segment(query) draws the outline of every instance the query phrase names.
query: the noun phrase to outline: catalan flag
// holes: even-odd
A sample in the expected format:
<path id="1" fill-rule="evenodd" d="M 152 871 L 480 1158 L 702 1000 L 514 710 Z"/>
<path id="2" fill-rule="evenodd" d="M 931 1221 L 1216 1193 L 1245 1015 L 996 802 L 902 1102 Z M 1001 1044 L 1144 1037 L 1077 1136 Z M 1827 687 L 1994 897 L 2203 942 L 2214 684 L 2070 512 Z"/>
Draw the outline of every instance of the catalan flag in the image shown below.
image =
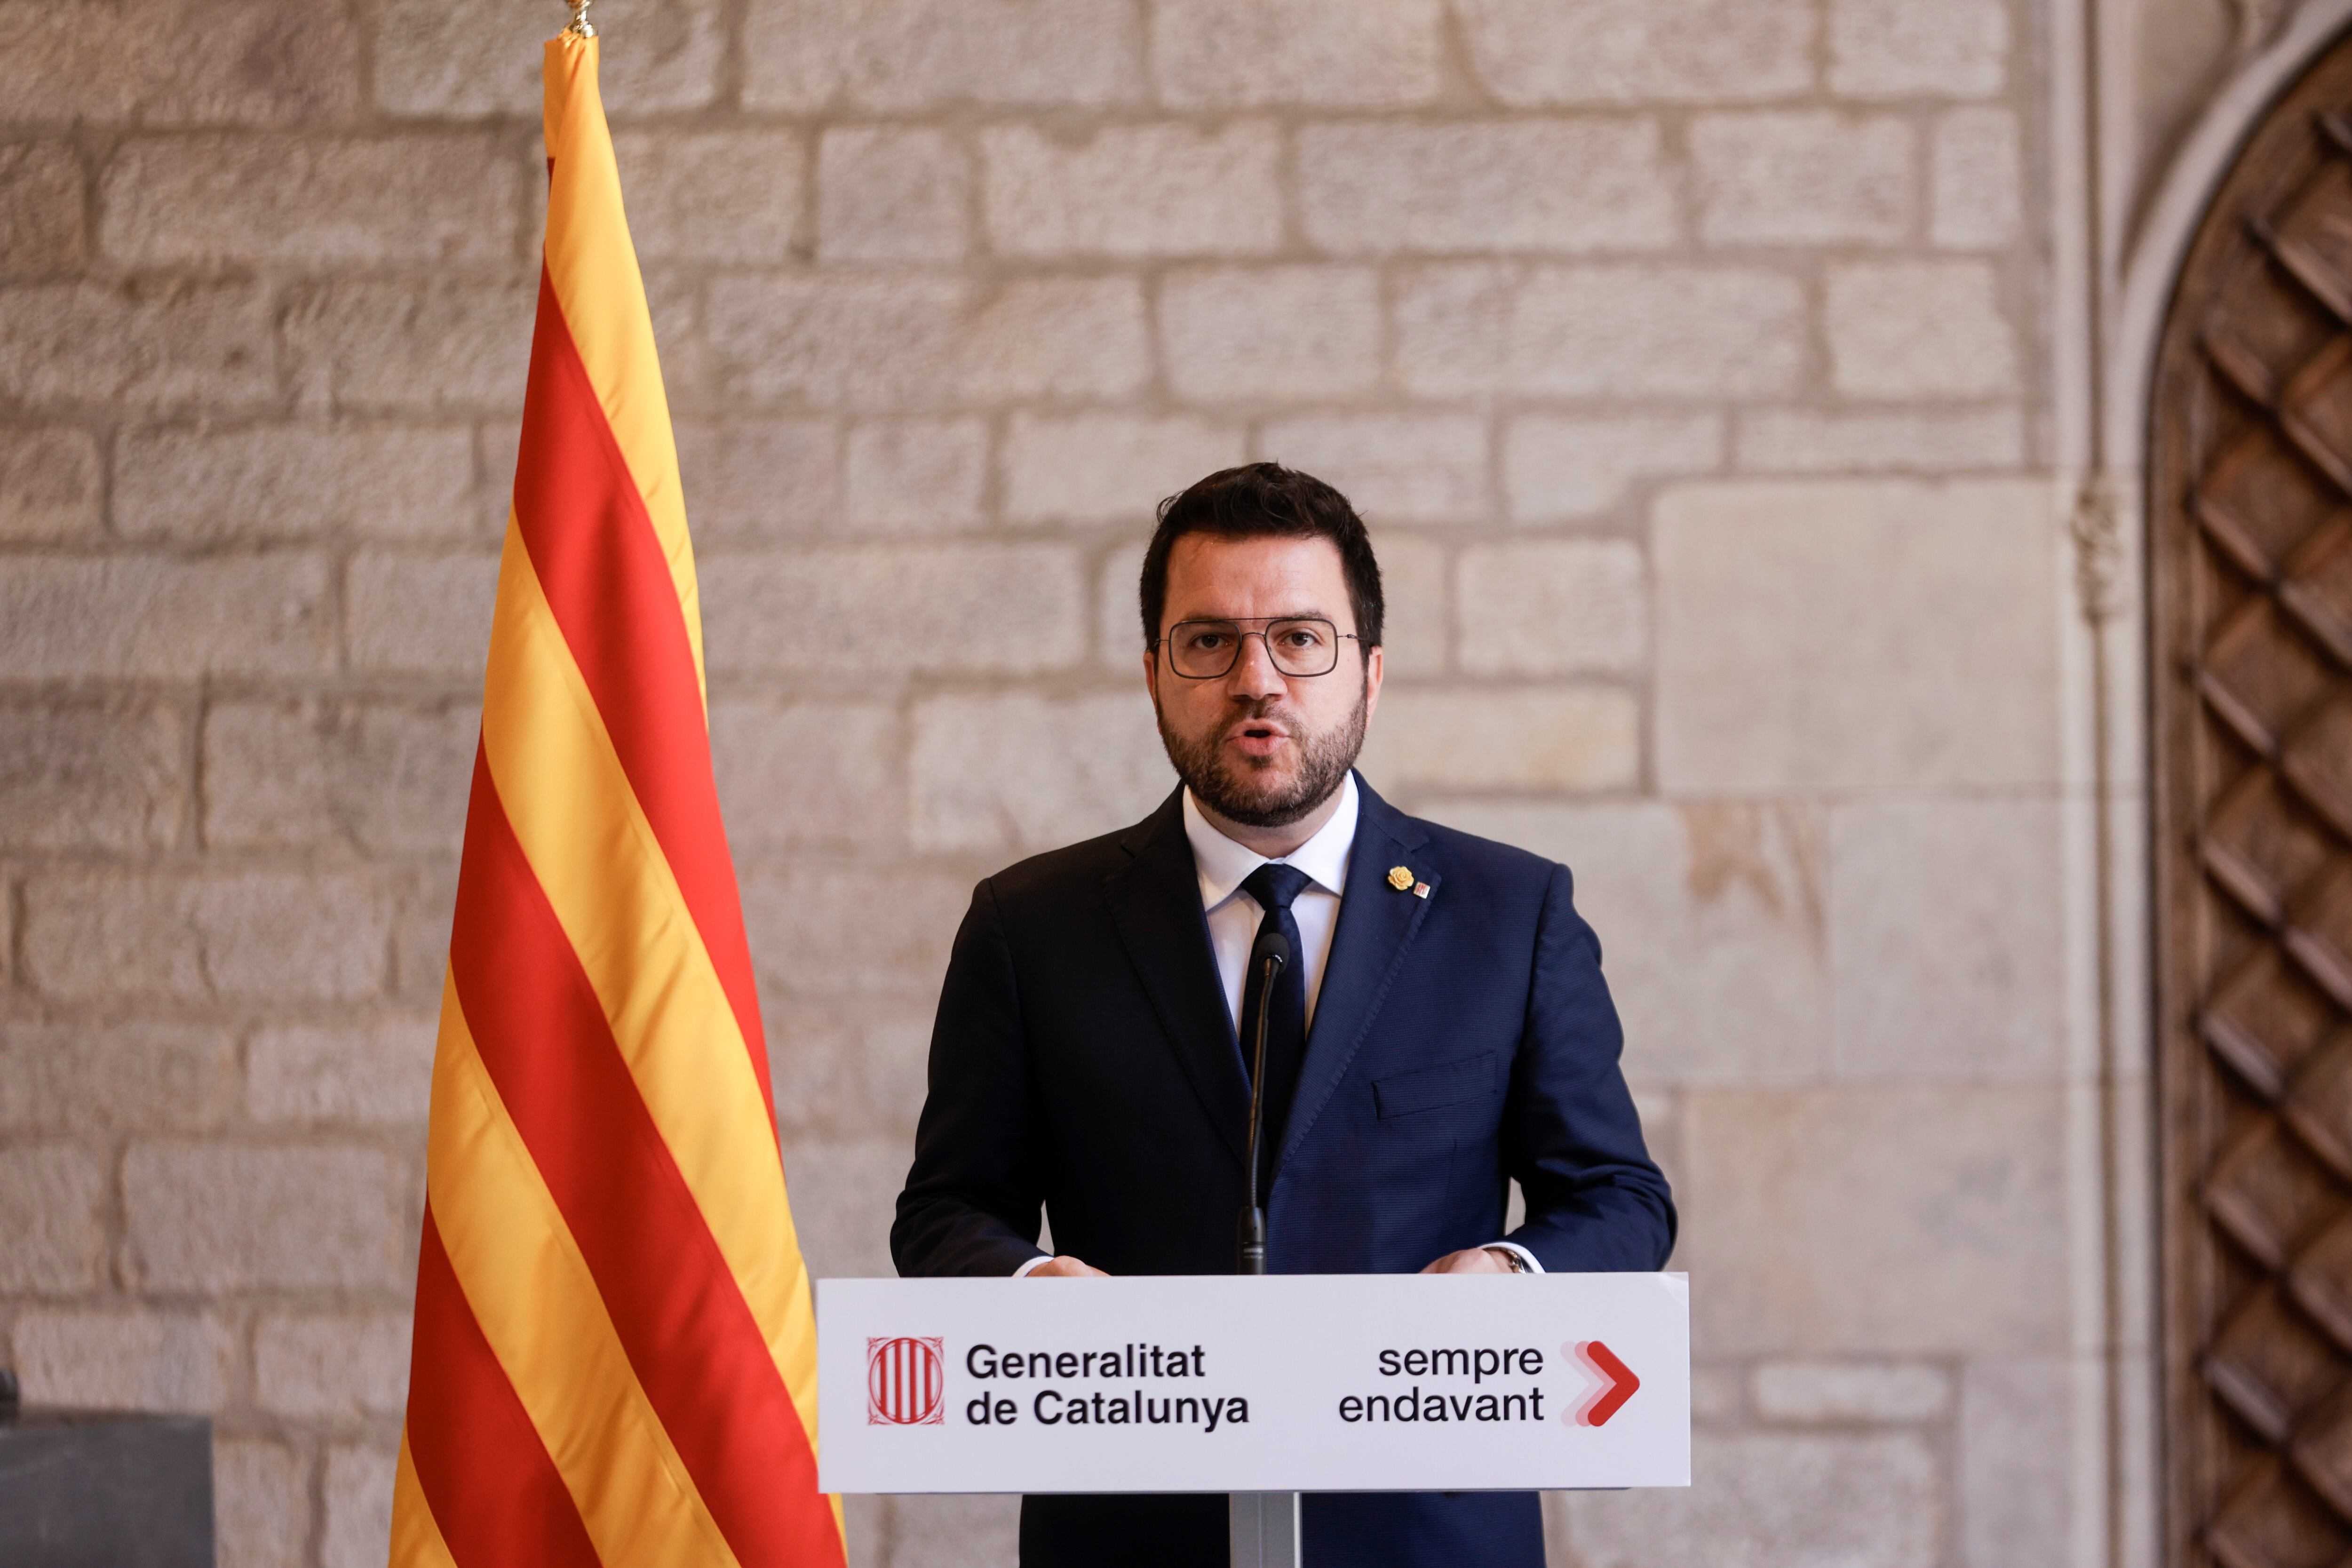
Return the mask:
<path id="1" fill-rule="evenodd" d="M 597 83 L 598 41 L 568 33 L 545 46 L 548 225 L 514 497 L 502 559 L 435 1067 L 409 1404 L 395 1485 L 391 1561 L 399 1568 L 839 1565 L 845 1557 L 838 1507 L 817 1492 L 814 1325 L 783 1179 L 752 973 L 710 766 L 695 572 L 666 399 Z"/>

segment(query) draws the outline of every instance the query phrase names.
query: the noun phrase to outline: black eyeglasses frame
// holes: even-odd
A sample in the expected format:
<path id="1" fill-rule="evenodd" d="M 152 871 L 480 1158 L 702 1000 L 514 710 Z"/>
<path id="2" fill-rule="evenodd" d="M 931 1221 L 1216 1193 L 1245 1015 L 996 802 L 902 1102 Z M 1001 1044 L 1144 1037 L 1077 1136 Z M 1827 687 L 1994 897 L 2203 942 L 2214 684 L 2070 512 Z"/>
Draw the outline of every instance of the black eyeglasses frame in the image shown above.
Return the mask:
<path id="1" fill-rule="evenodd" d="M 1229 676 L 1241 660 L 1243 647 L 1248 637 L 1256 637 L 1266 648 L 1269 663 L 1286 679 L 1317 679 L 1334 672 L 1339 665 L 1339 640 L 1361 640 L 1358 634 L 1339 632 L 1335 623 L 1324 616 L 1304 616 L 1249 617 L 1193 617 L 1172 624 L 1168 634 L 1148 645 L 1155 650 L 1169 647 L 1168 668 L 1181 679 L 1198 680 L 1222 679 Z M 1306 624 L 1325 626 L 1331 635 L 1332 659 L 1330 665 L 1319 671 L 1305 673 L 1284 669 L 1267 637 L 1272 626 L 1286 624 Z M 1171 649 L 1176 633 L 1188 626 L 1232 626 L 1236 634 L 1232 660 L 1221 670 L 1208 674 L 1193 674 L 1177 667 Z"/>

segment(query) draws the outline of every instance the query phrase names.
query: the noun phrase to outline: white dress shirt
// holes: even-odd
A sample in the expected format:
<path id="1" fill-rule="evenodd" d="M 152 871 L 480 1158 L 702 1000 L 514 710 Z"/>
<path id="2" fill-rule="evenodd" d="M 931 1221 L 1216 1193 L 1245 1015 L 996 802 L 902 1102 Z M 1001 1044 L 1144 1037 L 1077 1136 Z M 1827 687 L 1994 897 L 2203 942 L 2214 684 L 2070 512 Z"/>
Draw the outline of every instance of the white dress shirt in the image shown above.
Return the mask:
<path id="1" fill-rule="evenodd" d="M 1188 787 L 1181 802 L 1184 828 L 1194 856 L 1202 899 L 1215 961 L 1236 1035 L 1249 955 L 1265 910 L 1240 885 L 1269 858 L 1225 836 L 1206 819 Z M 1310 1027 L 1337 923 L 1360 814 L 1359 790 L 1351 772 L 1344 780 L 1339 806 L 1324 826 L 1283 860 L 1311 879 L 1292 902 L 1292 913 L 1299 931 L 1307 1021 Z M 1543 1272 L 1541 1264 L 1528 1249 L 1506 1240 L 1486 1245 L 1514 1253 L 1530 1272 Z M 1024 1277 L 1050 1259 L 1043 1255 L 1017 1268 L 1015 1277 Z"/>
<path id="2" fill-rule="evenodd" d="M 1183 825 L 1193 853 L 1211 942 L 1231 1018 L 1238 1028 L 1249 956 L 1265 911 L 1241 884 L 1269 858 L 1234 840 L 1209 823 L 1188 788 L 1182 797 Z M 1299 932 L 1307 1023 L 1310 1028 L 1344 891 L 1360 804 L 1352 773 L 1344 781 L 1338 808 L 1320 830 L 1282 861 L 1312 879 L 1292 902 L 1292 913 Z"/>

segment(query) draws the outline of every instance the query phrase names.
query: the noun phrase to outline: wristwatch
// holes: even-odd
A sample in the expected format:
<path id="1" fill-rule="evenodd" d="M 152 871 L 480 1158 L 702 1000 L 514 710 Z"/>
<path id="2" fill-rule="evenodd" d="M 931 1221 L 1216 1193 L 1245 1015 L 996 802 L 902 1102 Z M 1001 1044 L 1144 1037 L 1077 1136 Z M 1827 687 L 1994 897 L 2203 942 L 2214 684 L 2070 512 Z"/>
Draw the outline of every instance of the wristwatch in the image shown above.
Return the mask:
<path id="1" fill-rule="evenodd" d="M 1496 1246 L 1490 1246 L 1485 1249 L 1498 1254 L 1502 1258 L 1510 1271 L 1518 1274 L 1526 1274 L 1530 1272 L 1528 1263 L 1520 1254 L 1512 1248 Z"/>

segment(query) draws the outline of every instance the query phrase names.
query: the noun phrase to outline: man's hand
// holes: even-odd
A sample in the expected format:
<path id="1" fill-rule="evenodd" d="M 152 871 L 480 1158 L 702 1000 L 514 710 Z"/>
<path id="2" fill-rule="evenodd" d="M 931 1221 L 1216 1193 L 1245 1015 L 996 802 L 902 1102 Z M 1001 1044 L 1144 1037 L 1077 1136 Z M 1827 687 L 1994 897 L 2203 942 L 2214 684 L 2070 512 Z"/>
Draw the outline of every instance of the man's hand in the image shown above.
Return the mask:
<path id="1" fill-rule="evenodd" d="M 1517 1272 L 1492 1247 L 1460 1250 L 1442 1257 L 1424 1268 L 1421 1272 L 1430 1274 L 1483 1274 Z"/>
<path id="2" fill-rule="evenodd" d="M 1024 1278 L 1056 1277 L 1060 1278 L 1108 1277 L 1105 1271 L 1093 1268 L 1074 1256 L 1056 1255 L 1032 1270 Z"/>

